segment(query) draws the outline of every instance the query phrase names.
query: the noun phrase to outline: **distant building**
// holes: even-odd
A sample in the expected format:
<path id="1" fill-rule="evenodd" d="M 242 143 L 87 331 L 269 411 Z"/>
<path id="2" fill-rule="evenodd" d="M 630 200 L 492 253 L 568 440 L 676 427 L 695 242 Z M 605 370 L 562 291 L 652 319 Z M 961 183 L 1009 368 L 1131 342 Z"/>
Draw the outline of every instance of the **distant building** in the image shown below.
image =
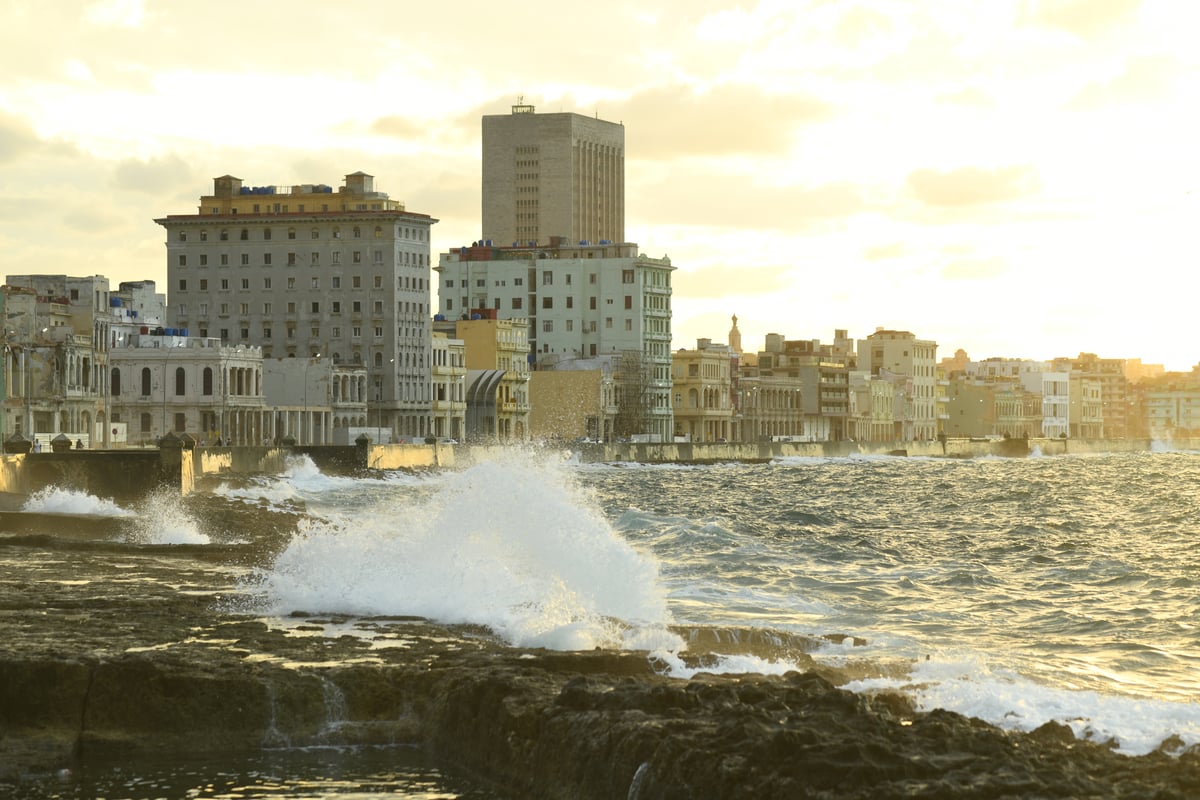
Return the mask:
<path id="1" fill-rule="evenodd" d="M 529 425 L 530 406 L 529 391 L 529 350 L 526 321 L 522 319 L 500 319 L 478 315 L 477 319 L 451 321 L 435 320 L 436 330 L 452 335 L 464 345 L 466 407 L 464 436 L 474 438 L 493 439 L 501 441 L 523 441 L 530 438 Z"/>
<path id="2" fill-rule="evenodd" d="M 441 254 L 437 269 L 441 318 L 451 320 L 494 315 L 496 319 L 523 319 L 528 321 L 529 357 L 535 369 L 551 368 L 562 359 L 612 357 L 620 409 L 616 435 L 646 434 L 668 442 L 673 434 L 671 394 L 671 273 L 675 270 L 669 259 L 640 256 L 636 244 L 573 245 L 557 239 L 542 247 L 500 247 L 477 243 Z"/>
<path id="3" fill-rule="evenodd" d="M 335 365 L 358 365 L 367 370 L 373 420 L 399 435 L 424 435 L 431 430 L 431 340 L 430 230 L 437 219 L 407 210 L 403 203 L 376 189 L 373 176 L 360 172 L 348 174 L 339 190 L 323 184 L 251 187 L 229 174 L 215 179 L 212 195 L 201 196 L 196 213 L 169 215 L 155 220 L 167 232 L 168 326 L 202 338 L 218 338 L 226 346 L 260 347 L 265 359 L 330 357 Z"/>
<path id="4" fill-rule="evenodd" d="M 892 380 L 898 391 L 895 411 L 899 425 L 899 439 L 906 441 L 922 441 L 935 439 L 938 432 L 938 412 L 936 364 L 936 342 L 918 339 L 911 332 L 880 329 L 858 343 L 858 367 L 876 376 L 903 376 L 909 380 L 902 382 Z"/>
<path id="5" fill-rule="evenodd" d="M 574 113 L 536 113 L 533 105 L 519 103 L 506 115 L 485 115 L 482 120 L 482 239 L 506 246 L 540 244 L 558 236 L 571 243 L 624 242 L 624 126 Z"/>
<path id="6" fill-rule="evenodd" d="M 1103 420 L 1103 436 L 1112 439 L 1122 439 L 1128 437 L 1130 404 L 1129 381 L 1126 376 L 1126 359 L 1105 359 L 1091 353 L 1081 353 L 1075 358 L 1056 357 L 1051 363 L 1051 369 L 1061 373 L 1067 373 L 1096 380 L 1100 385 Z"/>
<path id="7" fill-rule="evenodd" d="M 695 442 L 731 441 L 734 434 L 735 407 L 733 401 L 731 366 L 733 353 L 728 345 L 714 344 L 709 339 L 700 339 L 693 350 L 681 349 L 674 353 L 672 366 L 673 392 L 674 435 Z"/>
<path id="8" fill-rule="evenodd" d="M 432 399 L 432 435 L 441 438 L 461 439 L 464 435 L 467 403 L 466 398 L 466 381 L 465 342 L 442 331 L 435 330 L 432 335 L 432 380 L 433 386 Z"/>
<path id="9" fill-rule="evenodd" d="M 536 370 L 530 374 L 530 431 L 535 438 L 544 439 L 611 441 L 615 438 L 615 423 L 619 409 L 613 375 L 615 370 L 613 357 L 599 357 L 592 359 L 579 359 L 568 357 L 559 360 L 549 369 Z"/>

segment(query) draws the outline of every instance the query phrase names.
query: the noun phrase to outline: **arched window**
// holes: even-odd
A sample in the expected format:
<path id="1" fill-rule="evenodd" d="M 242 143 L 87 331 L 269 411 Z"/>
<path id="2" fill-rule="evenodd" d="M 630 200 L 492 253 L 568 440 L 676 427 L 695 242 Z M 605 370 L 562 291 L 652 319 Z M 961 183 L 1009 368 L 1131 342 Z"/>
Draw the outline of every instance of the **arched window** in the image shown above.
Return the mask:
<path id="1" fill-rule="evenodd" d="M 141 392 L 142 396 L 149 396 L 151 393 L 151 371 L 149 367 L 143 367 L 141 374 Z"/>
<path id="2" fill-rule="evenodd" d="M 213 371 L 211 367 L 205 367 L 203 372 L 202 385 L 202 391 L 204 396 L 211 396 L 213 393 Z"/>
<path id="3" fill-rule="evenodd" d="M 121 376 L 119 368 L 114 367 L 111 371 L 110 382 L 110 395 L 117 398 L 121 392 Z"/>
<path id="4" fill-rule="evenodd" d="M 181 366 L 175 370 L 175 396 L 181 396 L 185 394 L 185 368 Z"/>

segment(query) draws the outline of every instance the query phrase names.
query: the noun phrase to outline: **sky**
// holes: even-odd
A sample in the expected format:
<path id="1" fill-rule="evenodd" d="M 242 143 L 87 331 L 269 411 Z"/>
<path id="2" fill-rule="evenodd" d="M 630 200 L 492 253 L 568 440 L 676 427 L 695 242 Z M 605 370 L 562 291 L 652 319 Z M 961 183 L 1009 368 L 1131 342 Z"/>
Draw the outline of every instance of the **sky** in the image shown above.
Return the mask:
<path id="1" fill-rule="evenodd" d="M 406 3 L 104 0 L 0 0 L 0 267 L 4 274 L 56 273 L 166 282 L 165 234 L 153 218 L 193 212 L 217 175 L 234 174 L 250 185 L 339 184 L 360 169 L 409 210 L 434 216 L 433 256 L 480 238 L 480 117 L 507 113 L 520 97 L 542 112 L 574 111 L 625 124 L 627 237 L 649 255 L 673 262 L 673 347 L 690 349 L 700 337 L 724 343 L 736 313 L 744 351 L 760 350 L 766 333 L 832 342 L 835 328 L 862 339 L 878 328 L 905 330 L 938 343 L 938 355 L 1045 359 L 1087 352 L 1190 370 L 1198 361 L 1200 167 L 1200 6 L 1175 0 L 747 0 L 651 0 Z"/>

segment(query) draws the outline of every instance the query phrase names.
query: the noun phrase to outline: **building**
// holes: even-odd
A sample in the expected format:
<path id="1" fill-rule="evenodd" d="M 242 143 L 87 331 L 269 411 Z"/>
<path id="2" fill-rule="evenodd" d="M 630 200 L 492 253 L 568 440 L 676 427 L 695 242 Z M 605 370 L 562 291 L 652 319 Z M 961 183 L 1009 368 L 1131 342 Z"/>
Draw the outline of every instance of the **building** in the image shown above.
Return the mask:
<path id="1" fill-rule="evenodd" d="M 552 368 L 532 372 L 530 376 L 530 425 L 532 436 L 541 439 L 576 440 L 582 439 L 597 442 L 613 440 L 618 409 L 614 376 L 613 358 L 577 359 L 572 357 L 563 359 Z"/>
<path id="2" fill-rule="evenodd" d="M 259 347 L 264 359 L 330 357 L 333 364 L 366 368 L 373 424 L 400 435 L 425 435 L 432 429 L 430 232 L 437 219 L 406 210 L 404 204 L 375 189 L 373 176 L 358 171 L 348 175 L 338 191 L 327 185 L 245 186 L 241 179 L 227 175 L 215 179 L 213 195 L 202 196 L 196 213 L 171 215 L 154 220 L 167 231 L 168 327 L 180 334 L 219 339 L 223 346 Z"/>
<path id="3" fill-rule="evenodd" d="M 1066 373 L 1098 381 L 1100 385 L 1103 422 L 1103 436 L 1110 439 L 1122 439 L 1128 437 L 1130 403 L 1129 382 L 1126 376 L 1126 359 L 1105 359 L 1091 353 L 1080 353 L 1077 358 L 1055 358 L 1051 363 L 1051 369 L 1057 372 Z"/>
<path id="4" fill-rule="evenodd" d="M 129 445 L 154 446 L 166 433 L 187 434 L 199 442 L 256 445 L 275 434 L 265 400 L 261 351 L 255 347 L 225 345 L 218 339 L 183 336 L 176 334 L 134 334 L 110 351 L 111 423 L 124 427 Z"/>
<path id="5" fill-rule="evenodd" d="M 566 358 L 616 357 L 613 363 L 619 409 L 615 434 L 620 437 L 642 434 L 667 442 L 673 435 L 671 392 L 671 274 L 674 270 L 669 258 L 653 258 L 638 254 L 637 244 L 573 245 L 557 238 L 541 247 L 501 247 L 478 243 L 442 254 L 437 265 L 440 313 L 447 321 L 495 314 L 497 319 L 527 319 L 529 328 L 529 357 L 535 369 L 549 368 Z"/>
<path id="6" fill-rule="evenodd" d="M 505 245 L 544 243 L 556 236 L 570 242 L 624 242 L 624 126 L 574 113 L 536 113 L 534 106 L 518 102 L 507 115 L 485 115 L 482 120 L 482 239 Z"/>
<path id="7" fill-rule="evenodd" d="M 529 394 L 529 350 L 526 321 L 522 319 L 498 319 L 490 311 L 487 316 L 477 315 L 475 319 L 452 321 L 439 319 L 434 322 L 438 332 L 451 333 L 463 343 L 465 370 L 464 382 L 465 404 L 464 435 L 471 438 L 505 441 L 524 441 L 530 439 L 529 426 L 530 405 Z"/>
<path id="8" fill-rule="evenodd" d="M 926 441 L 935 439 L 938 432 L 938 399 L 936 365 L 936 342 L 918 339 L 910 332 L 879 329 L 858 343 L 858 366 L 874 376 L 890 375 L 898 391 L 895 409 L 899 440 L 908 441 Z"/>
<path id="9" fill-rule="evenodd" d="M 672 367 L 674 435 L 692 442 L 717 442 L 731 441 L 735 433 L 732 372 L 733 354 L 728 345 L 714 344 L 708 339 L 699 339 L 694 350 L 681 349 L 674 354 Z"/>
<path id="10" fill-rule="evenodd" d="M 466 381 L 465 342 L 435 329 L 432 335 L 432 435 L 441 438 L 459 439 L 464 437 L 466 409 Z"/>
<path id="11" fill-rule="evenodd" d="M 103 276 L 76 277 L 52 274 L 44 275 L 8 275 L 5 290 L 5 371 L 4 431 L 49 440 L 62 433 L 88 446 L 105 439 L 107 424 L 107 370 L 111 322 L 109 283 Z"/>

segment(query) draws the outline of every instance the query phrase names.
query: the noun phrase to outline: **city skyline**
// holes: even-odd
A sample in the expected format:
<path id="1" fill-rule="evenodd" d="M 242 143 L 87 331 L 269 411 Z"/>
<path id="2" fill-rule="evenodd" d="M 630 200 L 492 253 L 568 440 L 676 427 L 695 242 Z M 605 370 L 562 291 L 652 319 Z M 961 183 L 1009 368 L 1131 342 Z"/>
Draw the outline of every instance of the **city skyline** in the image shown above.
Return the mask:
<path id="1" fill-rule="evenodd" d="M 1149 0 L 1015 0 L 965 8 L 955 3 L 762 2 L 745 8 L 717 2 L 617 4 L 599 14 L 579 6 L 535 2 L 510 15 L 473 2 L 449 12 L 370 3 L 352 12 L 296 1 L 283 16 L 273 7 L 217 2 L 190 8 L 114 0 L 53 4 L 4 2 L 0 30 L 0 173 L 5 191 L 0 226 L 6 273 L 102 274 L 119 281 L 152 279 L 168 290 L 161 215 L 194 213 L 199 189 L 228 172 L 252 185 L 320 182 L 361 168 L 411 211 L 436 217 L 430 252 L 436 255 L 481 237 L 480 130 L 483 115 L 505 114 L 520 95 L 540 112 L 573 111 L 624 125 L 626 132 L 626 237 L 649 256 L 672 258 L 674 350 L 693 347 L 698 337 L 722 342 L 736 313 L 745 349 L 757 350 L 767 333 L 826 340 L 839 327 L 862 339 L 881 326 L 937 341 L 939 359 L 963 347 L 973 359 L 1004 357 L 1044 360 L 1085 351 L 1188 370 L 1200 357 L 1188 325 L 1197 245 L 1187 235 L 1196 212 L 1198 70 L 1176 6 Z M 520 38 L 535 41 L 538 58 L 513 58 L 511 44 Z"/>

